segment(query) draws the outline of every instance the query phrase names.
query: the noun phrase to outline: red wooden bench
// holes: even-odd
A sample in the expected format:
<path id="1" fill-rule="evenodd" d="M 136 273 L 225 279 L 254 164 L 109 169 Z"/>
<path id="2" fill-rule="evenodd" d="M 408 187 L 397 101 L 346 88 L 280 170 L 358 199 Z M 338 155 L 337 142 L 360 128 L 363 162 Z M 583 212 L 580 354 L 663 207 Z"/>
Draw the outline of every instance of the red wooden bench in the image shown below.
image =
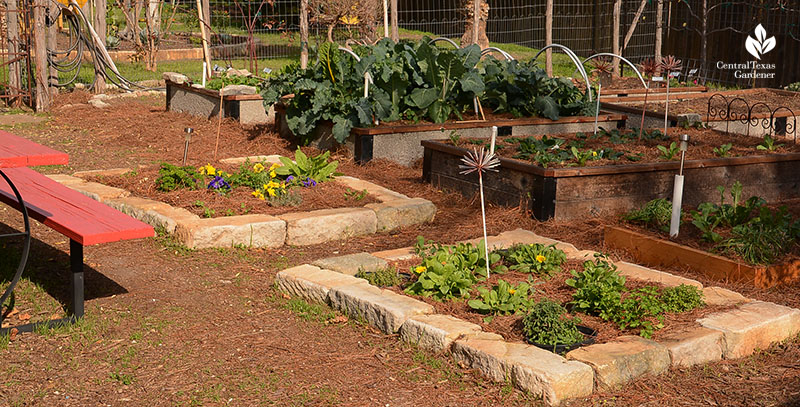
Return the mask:
<path id="1" fill-rule="evenodd" d="M 13 181 L 23 199 L 30 217 L 64 235 L 70 239 L 70 266 L 72 274 L 72 315 L 62 320 L 48 321 L 48 325 L 70 323 L 83 316 L 84 308 L 83 247 L 110 242 L 154 236 L 154 228 L 65 186 L 31 169 L 24 167 L 17 168 L 2 168 L 3 172 Z M 10 186 L 0 179 L 0 200 L 18 210 L 22 210 Z M 28 324 L 15 327 L 19 332 L 32 331 L 36 324 Z"/>

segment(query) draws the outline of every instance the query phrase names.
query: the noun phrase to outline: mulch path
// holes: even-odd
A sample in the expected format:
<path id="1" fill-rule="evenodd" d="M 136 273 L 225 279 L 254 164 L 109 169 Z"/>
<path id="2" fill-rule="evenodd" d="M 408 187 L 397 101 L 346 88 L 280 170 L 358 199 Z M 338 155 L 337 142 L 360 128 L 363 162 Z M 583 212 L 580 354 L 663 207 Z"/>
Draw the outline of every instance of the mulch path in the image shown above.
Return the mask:
<path id="1" fill-rule="evenodd" d="M 92 322 L 83 330 L 45 335 L 21 334 L 1 352 L 0 398 L 8 404 L 84 406 L 129 404 L 140 405 L 384 405 L 541 405 L 540 401 L 459 367 L 447 357 L 426 354 L 356 322 L 338 323 L 324 315 L 319 322 L 301 317 L 309 313 L 288 311 L 292 304 L 271 287 L 277 271 L 324 257 L 412 246 L 419 235 L 445 244 L 481 236 L 479 201 L 438 190 L 421 181 L 421 168 L 406 168 L 380 160 L 361 167 L 340 152 L 341 171 L 403 193 L 432 200 L 439 210 L 433 223 L 405 228 L 393 234 L 379 234 L 300 248 L 185 251 L 163 238 L 115 243 L 86 248 L 87 314 Z M 151 165 L 166 160 L 177 164 L 183 155 L 183 127 L 194 126 L 196 138 L 189 155 L 192 166 L 213 162 L 217 122 L 164 111 L 164 97 L 111 100 L 112 107 L 101 110 L 86 105 L 89 94 L 76 92 L 59 96 L 47 125 L 19 125 L 10 131 L 70 154 L 70 166 L 38 168 L 47 173 Z M 687 369 L 672 369 L 657 377 L 644 377 L 614 391 L 600 391 L 589 397 L 565 402 L 564 406 L 680 406 L 704 404 L 723 406 L 787 406 L 800 404 L 800 341 L 791 341 L 744 359 L 722 361 Z M 519 209 L 488 206 L 488 233 L 495 234 L 520 227 L 588 249 L 603 250 L 602 229 L 618 219 L 590 219 L 568 222 L 536 222 Z M 66 303 L 69 274 L 52 272 L 68 265 L 66 238 L 34 222 L 35 244 L 27 276 L 43 283 L 47 293 Z M 294 147 L 267 129 L 244 130 L 232 121 L 223 120 L 218 158 L 263 154 L 292 154 Z M 800 308 L 800 283 L 765 290 L 713 280 L 690 270 L 664 270 L 698 280 L 707 285 L 732 289 L 752 298 Z M 19 227 L 19 213 L 0 206 L 0 222 Z M 630 260 L 624 252 L 610 254 Z"/>
<path id="2" fill-rule="evenodd" d="M 763 142 L 760 138 L 750 137 L 710 129 L 684 128 L 669 128 L 667 132 L 670 140 L 628 140 L 623 143 L 616 144 L 601 136 L 594 138 L 592 133 L 575 133 L 547 135 L 548 138 L 557 138 L 584 143 L 580 151 L 592 150 L 599 151 L 608 147 L 617 152 L 621 152 L 625 154 L 616 160 L 606 159 L 587 160 L 586 167 L 662 162 L 667 162 L 662 153 L 656 146 L 669 147 L 672 142 L 679 146 L 679 135 L 688 134 L 690 138 L 686 159 L 691 160 L 720 158 L 713 150 L 725 144 L 733 144 L 728 152 L 728 157 L 764 155 L 793 152 L 800 152 L 800 145 L 780 140 L 775 143 L 782 145 L 774 151 L 760 150 L 755 147 Z M 525 161 L 515 157 L 518 153 L 519 137 L 506 136 L 497 138 L 497 156 Z M 486 139 L 465 139 L 457 141 L 458 146 L 470 150 L 476 145 L 486 144 Z M 562 163 L 548 163 L 547 168 L 563 168 L 576 165 L 571 155 L 569 160 Z M 443 140 L 442 142 L 453 145 L 453 140 Z M 680 152 L 671 160 L 680 160 Z M 539 139 L 543 136 L 529 136 Z"/>
<path id="3" fill-rule="evenodd" d="M 158 177 L 158 166 L 135 170 L 135 175 L 90 177 L 90 180 L 129 191 L 135 196 L 151 199 L 186 209 L 200 217 L 215 217 L 252 214 L 279 215 L 292 212 L 303 212 L 315 210 L 350 207 L 361 207 L 379 201 L 370 194 L 359 196 L 362 191 L 354 191 L 334 181 L 322 182 L 312 187 L 293 187 L 288 190 L 302 199 L 297 205 L 274 206 L 251 195 L 253 191 L 245 187 L 235 188 L 224 194 L 210 189 L 199 189 L 193 190 L 183 189 L 167 192 L 156 189 L 155 181 Z M 229 173 L 236 171 L 236 167 L 228 167 L 221 165 L 214 166 Z"/>

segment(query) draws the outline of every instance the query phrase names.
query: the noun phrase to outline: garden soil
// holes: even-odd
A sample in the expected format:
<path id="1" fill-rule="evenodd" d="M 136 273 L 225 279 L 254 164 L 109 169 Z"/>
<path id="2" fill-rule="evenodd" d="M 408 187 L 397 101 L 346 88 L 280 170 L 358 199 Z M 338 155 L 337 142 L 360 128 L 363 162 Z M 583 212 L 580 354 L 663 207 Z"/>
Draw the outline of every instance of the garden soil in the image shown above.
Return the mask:
<path id="1" fill-rule="evenodd" d="M 421 181 L 421 169 L 379 162 L 357 167 L 348 156 L 338 154 L 344 172 L 407 194 L 432 200 L 439 208 L 434 223 L 406 228 L 392 234 L 380 234 L 301 248 L 287 247 L 271 250 L 216 249 L 189 251 L 164 237 L 86 247 L 87 318 L 76 328 L 40 334 L 19 334 L 0 350 L 0 399 L 4 405 L 83 406 L 104 405 L 213 405 L 491 406 L 543 405 L 503 383 L 495 384 L 451 362 L 446 356 L 428 354 L 331 311 L 286 298 L 272 287 L 275 274 L 284 268 L 329 256 L 410 246 L 419 234 L 444 244 L 481 235 L 479 201 L 435 190 Z M 164 111 L 164 98 L 119 99 L 103 110 L 84 104 L 89 95 L 75 93 L 60 96 L 48 123 L 15 126 L 10 131 L 70 154 L 70 166 L 39 168 L 45 173 L 150 165 L 163 161 L 178 162 L 183 154 L 183 127 L 194 127 L 198 136 L 189 153 L 192 166 L 213 162 L 217 123 Z M 644 377 L 619 389 L 564 403 L 568 406 L 792 406 L 800 403 L 800 340 L 794 340 L 740 360 L 723 361 L 688 369 L 673 369 L 657 377 Z M 602 250 L 602 227 L 618 222 L 613 218 L 563 222 L 537 222 L 517 209 L 487 207 L 490 235 L 520 227 L 588 249 Z M 62 303 L 66 301 L 68 239 L 35 222 L 32 232 L 36 238 L 26 275 Z M 223 121 L 218 158 L 258 154 L 289 154 L 295 148 L 266 129 L 244 131 L 231 121 Z M 765 290 L 713 282 L 679 269 L 673 272 L 739 291 L 746 295 L 799 308 L 800 284 Z M 24 303 L 21 292 L 16 314 L 45 319 L 56 311 Z M 17 212 L 4 206 L 0 208 L 0 222 L 15 228 L 21 223 Z"/>
<path id="2" fill-rule="evenodd" d="M 767 115 L 779 107 L 789 107 L 796 115 L 800 114 L 800 91 L 791 96 L 780 94 L 768 89 L 759 89 L 754 91 L 743 92 L 739 95 L 726 95 L 728 101 L 724 103 L 722 98 L 715 98 L 712 104 L 712 108 L 723 109 L 722 116 L 727 110 L 727 103 L 730 103 L 731 111 L 738 117 L 747 117 L 749 107 L 745 102 L 754 109 L 751 113 Z M 708 97 L 692 97 L 671 101 L 669 105 L 669 112 L 673 115 L 695 113 L 704 116 L 708 113 L 708 101 L 715 92 L 709 92 Z M 647 110 L 661 113 L 665 112 L 665 103 L 651 102 L 647 103 Z M 641 109 L 644 103 L 626 104 L 626 105 Z M 787 110 L 781 110 L 777 114 L 787 114 Z M 737 96 L 744 99 L 745 101 L 740 100 L 734 101 Z"/>

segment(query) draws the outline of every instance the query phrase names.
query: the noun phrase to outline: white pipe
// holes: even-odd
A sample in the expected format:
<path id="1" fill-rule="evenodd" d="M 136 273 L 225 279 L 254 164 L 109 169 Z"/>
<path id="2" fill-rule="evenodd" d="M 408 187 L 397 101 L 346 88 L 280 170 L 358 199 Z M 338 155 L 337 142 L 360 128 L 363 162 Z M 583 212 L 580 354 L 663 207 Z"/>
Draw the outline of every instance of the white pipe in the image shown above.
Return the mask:
<path id="1" fill-rule="evenodd" d="M 666 80 L 667 82 L 666 96 L 665 103 L 664 129 L 664 134 L 666 135 L 667 134 L 668 122 L 669 102 L 670 80 L 670 72 L 667 72 Z"/>
<path id="2" fill-rule="evenodd" d="M 498 127 L 496 126 L 492 126 L 492 133 L 490 145 L 490 149 L 489 151 L 490 155 L 493 155 L 495 151 L 496 140 L 498 133 Z"/>
<path id="3" fill-rule="evenodd" d="M 206 86 L 206 79 L 207 66 L 206 62 L 203 62 L 202 65 L 203 74 L 202 75 L 202 87 L 205 88 Z"/>
<path id="4" fill-rule="evenodd" d="M 600 96 L 602 87 L 602 83 L 598 84 L 598 92 L 597 99 L 596 112 L 594 124 L 594 133 L 595 137 L 597 135 L 598 127 L 598 119 L 600 108 Z"/>
<path id="5" fill-rule="evenodd" d="M 487 280 L 490 275 L 490 269 L 488 249 L 488 240 L 486 226 L 485 208 L 484 199 L 483 188 L 482 175 L 482 171 L 478 171 L 479 179 L 479 184 L 481 207 L 482 212 L 483 228 L 484 242 L 485 248 L 486 274 Z"/>
<path id="6" fill-rule="evenodd" d="M 678 236 L 680 224 L 680 217 L 682 202 L 682 196 L 684 180 L 684 175 L 675 175 L 672 202 L 672 213 L 670 225 L 670 237 L 674 238 Z"/>
<path id="7" fill-rule="evenodd" d="M 384 0 L 383 2 L 384 22 L 384 29 L 385 37 L 388 38 L 389 36 L 389 32 L 388 11 L 388 0 Z"/>

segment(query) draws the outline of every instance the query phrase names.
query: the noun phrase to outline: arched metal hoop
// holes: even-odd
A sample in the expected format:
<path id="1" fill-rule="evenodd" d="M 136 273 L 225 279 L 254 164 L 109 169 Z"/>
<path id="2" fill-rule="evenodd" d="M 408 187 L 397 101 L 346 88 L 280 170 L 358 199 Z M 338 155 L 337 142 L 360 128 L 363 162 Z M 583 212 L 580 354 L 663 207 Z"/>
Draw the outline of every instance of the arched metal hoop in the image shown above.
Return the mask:
<path id="1" fill-rule="evenodd" d="M 0 312 L 2 312 L 2 306 L 11 295 L 20 278 L 25 268 L 29 253 L 31 236 L 30 231 L 30 222 L 25 204 L 18 190 L 5 173 L 0 168 L 0 175 L 11 188 L 20 206 L 20 210 L 23 216 L 24 228 L 24 232 L 13 233 L 0 235 L 0 238 L 9 237 L 23 236 L 23 246 L 19 265 L 8 287 L 0 298 Z M 8 311 L 0 314 L 0 322 L 4 319 L 7 313 L 13 310 L 13 299 Z"/>
<path id="2" fill-rule="evenodd" d="M 638 77 L 642 83 L 645 89 L 649 87 L 646 82 L 643 78 L 640 72 L 633 63 L 632 63 L 627 59 L 619 55 L 611 53 L 598 53 L 586 58 L 583 62 L 584 64 L 588 63 L 592 59 L 605 56 L 619 59 L 631 67 Z"/>
<path id="3" fill-rule="evenodd" d="M 732 121 L 738 121 L 744 124 L 748 124 L 749 122 L 749 116 L 750 106 L 748 102 L 743 98 L 739 97 L 735 97 L 728 102 L 726 110 L 726 134 L 730 133 L 729 132 L 729 126 Z M 737 113 L 731 111 L 731 106 L 738 101 L 743 103 L 747 112 L 740 115 L 735 114 Z M 749 124 L 747 129 L 749 130 Z"/>
<path id="4" fill-rule="evenodd" d="M 549 48 L 556 48 L 560 49 L 569 56 L 573 63 L 574 63 L 581 74 L 585 82 L 588 95 L 590 103 L 592 99 L 591 85 L 586 72 L 584 68 L 576 54 L 569 48 L 565 46 L 558 44 L 551 44 L 544 47 L 533 57 L 532 61 L 537 60 L 539 56 Z"/>
<path id="5" fill-rule="evenodd" d="M 443 37 L 437 37 L 432 39 L 431 39 L 428 44 L 434 44 L 442 41 L 447 42 L 456 48 L 459 48 L 459 45 L 449 38 Z"/>
<path id="6" fill-rule="evenodd" d="M 487 47 L 481 51 L 481 57 L 493 52 L 497 52 L 501 54 L 506 60 L 515 60 L 515 58 L 508 53 L 501 49 L 496 47 Z"/>
<path id="7" fill-rule="evenodd" d="M 751 105 L 748 111 L 747 128 L 747 136 L 750 136 L 750 127 L 754 127 L 760 125 L 763 130 L 767 130 L 771 135 L 772 127 L 772 120 L 771 115 L 767 117 L 760 118 L 754 117 L 753 112 L 757 106 L 761 106 L 765 107 L 769 111 L 771 110 L 770 106 L 763 102 L 758 102 L 752 105 Z"/>

